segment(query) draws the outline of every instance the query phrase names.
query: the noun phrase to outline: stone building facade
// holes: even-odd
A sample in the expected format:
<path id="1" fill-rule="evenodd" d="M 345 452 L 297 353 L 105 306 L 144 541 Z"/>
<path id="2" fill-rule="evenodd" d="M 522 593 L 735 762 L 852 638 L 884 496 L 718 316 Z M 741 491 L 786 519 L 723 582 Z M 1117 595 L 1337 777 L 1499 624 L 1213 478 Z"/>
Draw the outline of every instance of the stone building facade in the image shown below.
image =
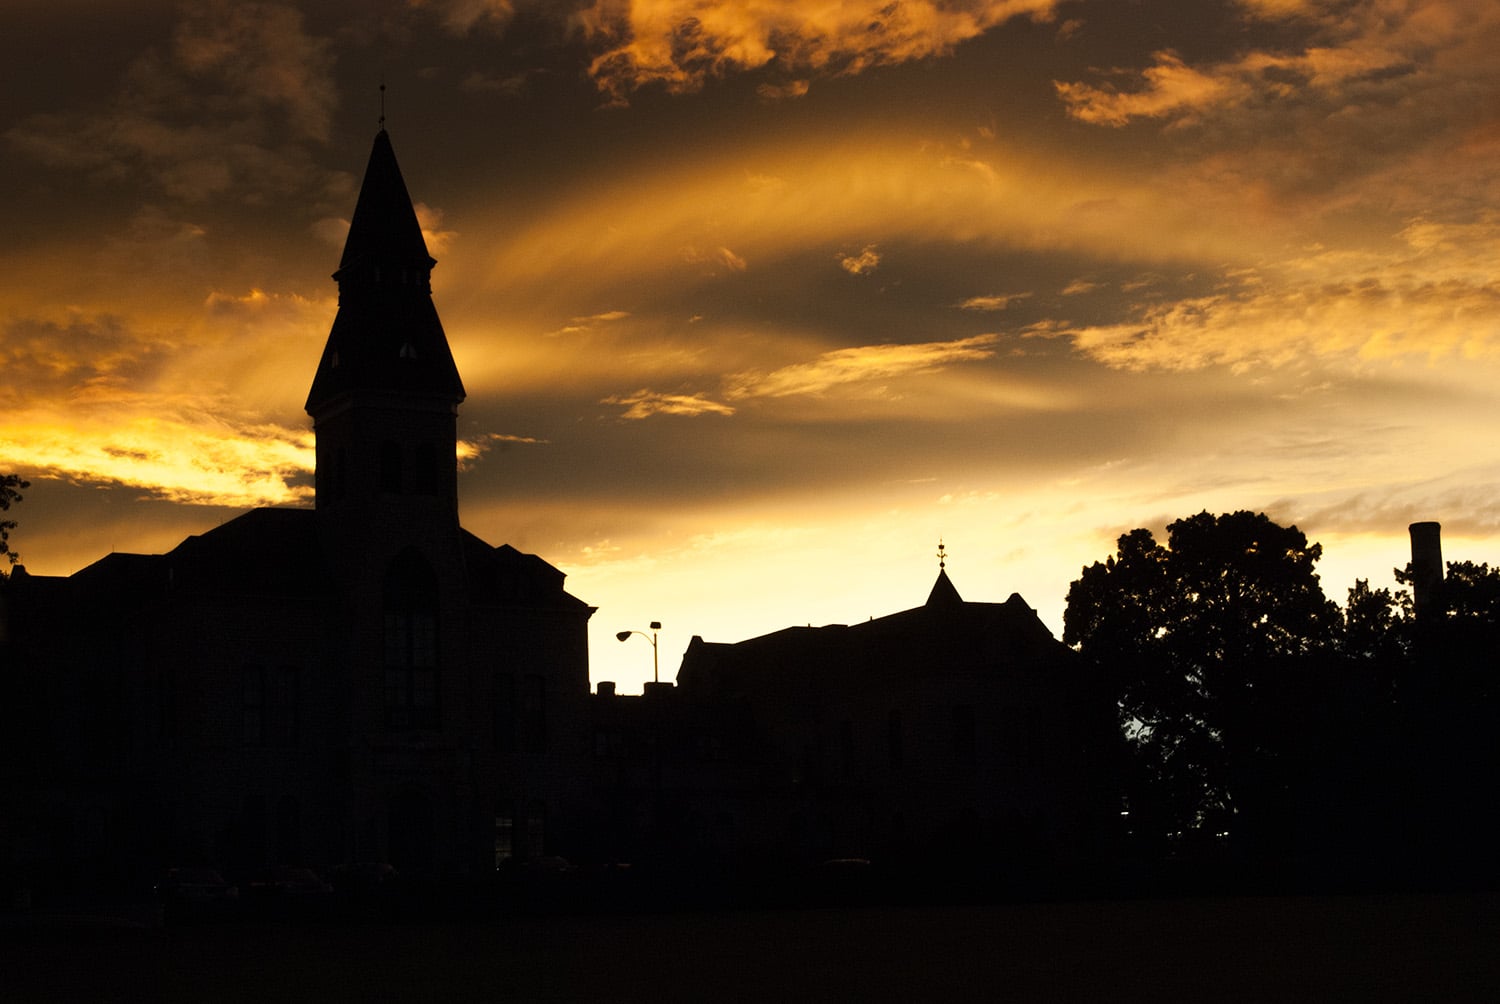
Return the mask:
<path id="1" fill-rule="evenodd" d="M 562 573 L 539 557 L 488 544 L 459 526 L 456 470 L 456 413 L 465 393 L 430 293 L 430 257 L 388 137 L 382 129 L 374 142 L 338 272 L 339 306 L 306 403 L 316 431 L 316 503 L 311 509 L 254 509 L 161 555 L 112 554 L 66 578 L 15 574 L 5 586 L 4 674 L 12 698 L 3 713 L 4 853 L 13 863 L 82 875 L 125 872 L 172 863 L 210 862 L 238 872 L 260 864 L 389 861 L 411 873 L 473 873 L 493 868 L 497 858 L 566 849 L 588 803 L 588 606 L 565 591 Z"/>

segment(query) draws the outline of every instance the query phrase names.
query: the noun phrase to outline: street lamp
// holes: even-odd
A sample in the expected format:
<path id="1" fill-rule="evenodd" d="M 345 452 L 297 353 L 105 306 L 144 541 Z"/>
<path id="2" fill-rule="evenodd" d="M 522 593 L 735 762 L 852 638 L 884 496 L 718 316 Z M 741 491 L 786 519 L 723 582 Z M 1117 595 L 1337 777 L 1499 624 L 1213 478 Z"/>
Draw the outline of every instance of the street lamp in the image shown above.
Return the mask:
<path id="1" fill-rule="evenodd" d="M 657 621 L 652 621 L 649 625 L 651 632 L 648 636 L 644 631 L 634 630 L 621 631 L 616 633 L 617 640 L 624 643 L 633 635 L 639 635 L 648 640 L 653 648 L 653 682 L 659 682 L 657 646 L 657 639 L 656 632 L 660 630 L 662 625 Z"/>

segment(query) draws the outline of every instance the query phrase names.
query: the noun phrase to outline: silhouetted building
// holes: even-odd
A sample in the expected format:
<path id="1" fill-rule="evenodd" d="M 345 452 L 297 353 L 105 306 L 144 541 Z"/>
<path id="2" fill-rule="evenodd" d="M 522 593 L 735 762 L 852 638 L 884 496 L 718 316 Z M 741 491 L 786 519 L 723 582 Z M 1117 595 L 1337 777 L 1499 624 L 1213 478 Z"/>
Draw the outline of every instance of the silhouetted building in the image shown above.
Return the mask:
<path id="1" fill-rule="evenodd" d="M 564 574 L 536 556 L 488 544 L 459 526 L 456 472 L 456 411 L 466 395 L 431 297 L 429 253 L 386 133 L 376 136 L 338 270 L 339 306 L 306 403 L 316 430 L 315 509 L 255 509 L 160 555 L 112 554 L 68 577 L 14 576 L 9 588 L 7 796 L 9 858 L 79 872 L 208 860 L 236 869 L 262 864 L 387 860 L 410 872 L 459 873 L 492 869 L 499 857 L 549 852 L 583 830 L 589 733 L 586 625 L 593 609 L 564 591 Z"/>
<path id="2" fill-rule="evenodd" d="M 692 639 L 682 661 L 676 691 L 634 699 L 606 694 L 595 697 L 595 781 L 610 810 L 604 830 L 626 854 L 717 861 L 774 861 L 803 865 L 831 859 L 865 858 L 916 870 L 967 869 L 990 880 L 1024 880 L 1081 869 L 1093 858 L 1113 807 L 1100 765 L 1116 733 L 1113 705 L 1091 681 L 1076 654 L 1056 640 L 1019 594 L 1002 603 L 965 602 L 942 570 L 924 605 L 860 624 L 791 628 L 732 644 Z"/>

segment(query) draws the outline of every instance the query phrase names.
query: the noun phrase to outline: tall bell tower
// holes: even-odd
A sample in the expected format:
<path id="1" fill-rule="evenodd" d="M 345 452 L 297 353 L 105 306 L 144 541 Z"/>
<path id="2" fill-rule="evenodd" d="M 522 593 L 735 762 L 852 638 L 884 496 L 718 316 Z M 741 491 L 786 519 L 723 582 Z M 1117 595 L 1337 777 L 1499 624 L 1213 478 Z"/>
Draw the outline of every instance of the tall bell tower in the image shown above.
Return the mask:
<path id="1" fill-rule="evenodd" d="M 456 413 L 466 395 L 431 295 L 430 276 L 435 260 L 430 256 L 386 130 L 376 135 L 338 270 L 339 306 L 305 406 L 314 421 L 316 437 L 316 507 L 326 522 L 406 523 L 439 524 L 451 532 L 457 530 Z"/>
<path id="2" fill-rule="evenodd" d="M 469 600 L 465 558 L 457 504 L 456 415 L 465 393 L 431 295 L 431 258 L 386 130 L 375 137 L 338 270 L 339 305 L 306 402 L 316 433 L 316 517 L 323 556 L 342 596 L 347 642 L 343 658 L 356 730 L 439 732 L 454 724 L 468 656 L 462 629 Z"/>

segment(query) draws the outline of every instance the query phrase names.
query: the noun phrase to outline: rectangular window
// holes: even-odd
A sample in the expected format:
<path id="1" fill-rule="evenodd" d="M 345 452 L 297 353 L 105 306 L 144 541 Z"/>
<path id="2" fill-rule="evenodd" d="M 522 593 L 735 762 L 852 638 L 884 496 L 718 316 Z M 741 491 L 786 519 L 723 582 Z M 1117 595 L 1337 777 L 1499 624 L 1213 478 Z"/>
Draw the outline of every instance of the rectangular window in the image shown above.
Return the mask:
<path id="1" fill-rule="evenodd" d="M 846 780 L 854 775 L 855 746 L 852 720 L 844 719 L 839 724 L 842 775 Z"/>
<path id="2" fill-rule="evenodd" d="M 431 668 L 437 666 L 437 635 L 435 614 L 428 612 L 414 612 L 410 617 L 411 665 L 420 668 Z"/>
<path id="3" fill-rule="evenodd" d="M 966 761 L 972 761 L 975 753 L 975 724 L 973 707 L 968 705 L 958 705 L 953 707 L 953 753 L 959 758 Z"/>
<path id="4" fill-rule="evenodd" d="M 890 767 L 894 769 L 900 769 L 903 763 L 903 732 L 902 717 L 899 710 L 891 710 L 888 717 L 888 752 Z"/>
<path id="5" fill-rule="evenodd" d="M 385 670 L 385 709 L 386 725 L 395 728 L 403 728 L 408 726 L 408 709 L 407 700 L 408 670 L 404 667 L 388 665 Z"/>
<path id="6" fill-rule="evenodd" d="M 436 671 L 430 668 L 415 668 L 410 671 L 411 703 L 411 727 L 427 729 L 436 729 L 439 725 L 439 708 Z"/>
<path id="7" fill-rule="evenodd" d="M 436 729 L 440 727 L 437 617 L 433 611 L 387 611 L 384 621 L 384 682 L 385 716 L 387 726 L 393 728 Z"/>
<path id="8" fill-rule="evenodd" d="M 546 846 L 546 804 L 538 800 L 533 800 L 527 804 L 526 815 L 525 849 L 529 858 L 536 858 L 545 854 Z"/>
<path id="9" fill-rule="evenodd" d="M 514 855 L 514 821 L 512 816 L 508 814 L 496 815 L 494 821 L 494 865 L 497 870 Z"/>
<path id="10" fill-rule="evenodd" d="M 389 667 L 406 666 L 410 649 L 409 615 L 398 612 L 386 612 L 385 617 L 384 644 L 385 648 L 385 664 Z"/>
<path id="11" fill-rule="evenodd" d="M 495 748 L 502 752 L 514 752 L 517 746 L 515 677 L 512 673 L 501 672 L 495 674 L 493 706 Z"/>
<path id="12" fill-rule="evenodd" d="M 265 741 L 264 725 L 265 721 L 265 677 L 263 668 L 259 666 L 244 666 L 241 671 L 242 711 L 241 735 L 243 744 L 253 746 L 263 745 Z"/>
<path id="13" fill-rule="evenodd" d="M 538 753 L 545 752 L 547 743 L 546 714 L 546 678 L 539 674 L 529 674 L 525 677 L 521 709 L 521 733 L 522 747 L 525 752 Z"/>
<path id="14" fill-rule="evenodd" d="M 264 716 L 264 734 L 266 745 L 281 748 L 295 748 L 298 743 L 299 709 L 299 672 L 296 667 L 282 666 L 268 674 Z"/>

